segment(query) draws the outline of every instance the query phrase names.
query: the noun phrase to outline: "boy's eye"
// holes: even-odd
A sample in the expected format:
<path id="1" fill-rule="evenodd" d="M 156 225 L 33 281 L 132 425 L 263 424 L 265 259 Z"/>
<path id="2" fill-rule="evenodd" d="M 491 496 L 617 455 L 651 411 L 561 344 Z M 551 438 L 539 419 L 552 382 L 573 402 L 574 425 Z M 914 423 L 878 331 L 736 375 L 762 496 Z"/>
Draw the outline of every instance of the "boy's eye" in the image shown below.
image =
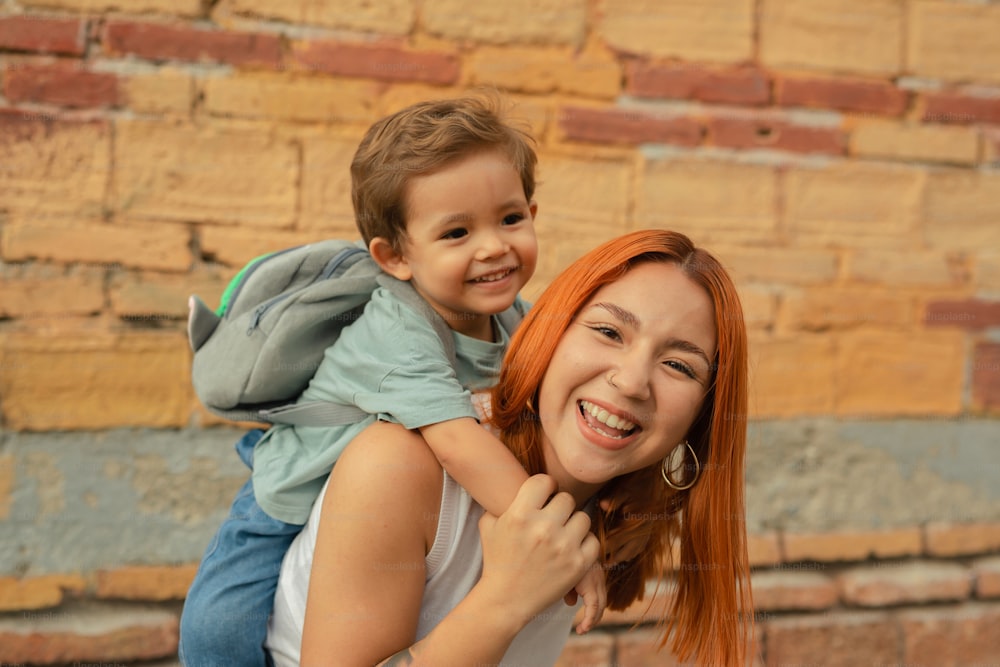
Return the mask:
<path id="1" fill-rule="evenodd" d="M 451 239 L 456 239 L 461 238 L 469 232 L 464 228 L 454 228 L 444 233 L 441 238 L 450 240 Z"/>
<path id="2" fill-rule="evenodd" d="M 524 214 L 520 213 L 513 213 L 508 215 L 503 218 L 502 224 L 507 225 L 513 225 L 518 223 L 525 219 Z"/>

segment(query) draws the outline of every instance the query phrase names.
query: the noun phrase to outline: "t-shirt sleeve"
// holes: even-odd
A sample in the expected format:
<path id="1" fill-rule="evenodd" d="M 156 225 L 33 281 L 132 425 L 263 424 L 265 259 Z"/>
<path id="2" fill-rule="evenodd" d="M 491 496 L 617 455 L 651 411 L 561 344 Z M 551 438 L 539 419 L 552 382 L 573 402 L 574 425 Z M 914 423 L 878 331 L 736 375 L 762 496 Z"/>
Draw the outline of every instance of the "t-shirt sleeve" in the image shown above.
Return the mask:
<path id="1" fill-rule="evenodd" d="M 463 417 L 476 417 L 470 394 L 460 383 L 441 339 L 423 315 L 398 302 L 385 289 L 376 291 L 361 318 L 343 331 L 337 343 L 329 348 L 302 400 L 323 400 L 355 406 L 381 419 L 397 422 L 410 429 Z"/>

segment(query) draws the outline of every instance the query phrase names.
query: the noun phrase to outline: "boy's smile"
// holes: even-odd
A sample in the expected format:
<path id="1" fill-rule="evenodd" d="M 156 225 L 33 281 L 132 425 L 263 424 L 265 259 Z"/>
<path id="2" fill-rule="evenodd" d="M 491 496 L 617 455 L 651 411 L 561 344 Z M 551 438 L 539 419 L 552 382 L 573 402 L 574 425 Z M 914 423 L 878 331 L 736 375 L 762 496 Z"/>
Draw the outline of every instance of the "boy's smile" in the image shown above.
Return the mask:
<path id="1" fill-rule="evenodd" d="M 407 184 L 407 238 L 401 254 L 388 263 L 386 270 L 397 278 L 410 281 L 418 292 L 448 323 L 453 330 L 485 341 L 494 339 L 490 316 L 508 308 L 534 271 L 537 259 L 537 245 L 533 223 L 537 207 L 526 199 L 519 175 L 504 152 L 493 148 L 472 153 L 433 172 L 412 177 Z"/>

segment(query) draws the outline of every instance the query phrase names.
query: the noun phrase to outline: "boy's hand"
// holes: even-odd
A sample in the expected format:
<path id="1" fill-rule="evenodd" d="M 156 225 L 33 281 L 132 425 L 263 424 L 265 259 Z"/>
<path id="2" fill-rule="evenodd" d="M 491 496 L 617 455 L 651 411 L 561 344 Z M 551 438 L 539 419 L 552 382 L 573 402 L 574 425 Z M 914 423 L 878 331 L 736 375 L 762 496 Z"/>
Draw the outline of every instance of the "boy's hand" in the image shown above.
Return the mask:
<path id="1" fill-rule="evenodd" d="M 579 597 L 583 599 L 584 606 L 583 611 L 584 616 L 576 628 L 577 634 L 584 634 L 592 629 L 600 621 L 606 606 L 607 599 L 606 582 L 604 574 L 599 564 L 595 564 L 577 585 L 574 590 L 568 593 L 564 599 L 566 604 L 574 605 Z"/>

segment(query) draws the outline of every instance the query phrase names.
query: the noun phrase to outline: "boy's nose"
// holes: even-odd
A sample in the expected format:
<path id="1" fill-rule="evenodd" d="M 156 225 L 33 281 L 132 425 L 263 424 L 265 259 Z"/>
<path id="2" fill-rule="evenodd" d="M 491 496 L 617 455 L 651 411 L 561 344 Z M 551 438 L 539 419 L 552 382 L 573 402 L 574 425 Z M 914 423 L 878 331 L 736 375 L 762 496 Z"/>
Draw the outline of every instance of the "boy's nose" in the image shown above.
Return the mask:
<path id="1" fill-rule="evenodd" d="M 490 233 L 483 236 L 479 245 L 478 254 L 478 259 L 484 259 L 503 255 L 509 251 L 510 245 L 503 240 L 498 234 Z"/>

